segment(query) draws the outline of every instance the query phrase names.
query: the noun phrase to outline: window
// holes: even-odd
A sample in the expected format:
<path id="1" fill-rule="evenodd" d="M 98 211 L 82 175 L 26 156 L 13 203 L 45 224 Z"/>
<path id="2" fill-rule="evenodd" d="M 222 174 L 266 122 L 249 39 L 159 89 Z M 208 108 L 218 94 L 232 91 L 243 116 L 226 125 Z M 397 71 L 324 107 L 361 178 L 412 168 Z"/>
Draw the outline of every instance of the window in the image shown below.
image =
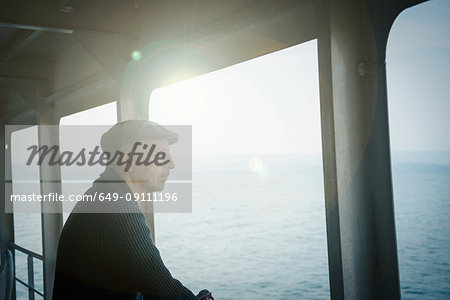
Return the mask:
<path id="1" fill-rule="evenodd" d="M 449 270 L 450 256 L 450 220 L 448 216 L 450 211 L 450 122 L 448 117 L 450 113 L 449 91 L 450 65 L 450 21 L 448 17 L 450 13 L 450 2 L 441 0 L 423 3 L 402 12 L 392 27 L 387 48 L 387 74 L 393 176 L 393 180 L 400 279 L 402 298 L 409 299 L 435 299 L 448 297 L 450 290 L 450 274 Z"/>
<path id="2" fill-rule="evenodd" d="M 28 154 L 26 148 L 30 145 L 38 145 L 38 133 L 37 126 L 32 126 L 12 133 L 11 142 L 12 193 L 16 195 L 23 195 L 40 194 L 40 183 L 39 166 L 34 166 L 24 167 L 22 163 L 27 160 Z M 42 239 L 41 214 L 34 212 L 25 213 L 23 212 L 18 212 L 14 214 L 14 234 L 15 244 L 26 249 L 42 255 Z M 28 284 L 28 255 L 20 251 L 15 250 L 15 277 Z M 43 266 L 42 261 L 33 258 L 34 274 L 34 288 L 43 293 Z M 18 299 L 28 297 L 28 288 L 16 281 L 16 293 Z M 40 296 L 36 294 L 34 295 L 39 298 Z"/>
<path id="3" fill-rule="evenodd" d="M 316 41 L 312 41 L 211 73 L 155 90 L 150 99 L 150 120 L 166 125 L 177 124 L 193 125 L 193 212 L 189 214 L 155 214 L 156 242 L 166 263 L 174 276 L 194 291 L 207 287 L 220 299 L 244 298 L 253 299 L 300 299 L 329 297 L 328 270 L 322 166 L 317 54 Z"/>

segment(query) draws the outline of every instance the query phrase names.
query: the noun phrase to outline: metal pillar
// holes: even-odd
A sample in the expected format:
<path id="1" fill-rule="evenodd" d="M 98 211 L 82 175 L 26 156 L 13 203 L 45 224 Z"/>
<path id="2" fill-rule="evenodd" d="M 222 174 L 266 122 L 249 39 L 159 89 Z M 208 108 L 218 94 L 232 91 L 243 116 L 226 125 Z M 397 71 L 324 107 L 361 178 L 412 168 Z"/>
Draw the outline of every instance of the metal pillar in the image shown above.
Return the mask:
<path id="1" fill-rule="evenodd" d="M 6 196 L 11 194 L 11 184 L 7 184 L 6 181 L 7 178 L 11 178 L 11 165 L 10 160 L 4 158 L 10 158 L 10 153 L 9 149 L 10 145 L 10 137 L 5 136 L 5 124 L 2 124 L 0 133 L 1 145 L 0 153 L 1 157 L 0 159 L 1 163 L 0 167 L 1 169 L 0 171 L 2 183 L 1 188 L 1 199 L 2 199 L 0 207 L 1 239 L 1 254 L 7 249 L 8 244 L 14 241 L 14 233 L 13 218 L 13 214 L 6 214 L 5 211 Z M 8 150 L 5 148 L 8 147 Z"/>
<path id="2" fill-rule="evenodd" d="M 318 42 L 323 152 L 329 262 L 331 293 L 332 299 L 400 299 L 400 294 L 392 191 L 388 123 L 385 62 L 385 48 L 388 30 L 394 18 L 383 16 L 374 9 L 374 4 L 369 8 L 366 0 L 335 1 L 318 0 L 317 5 L 319 35 Z"/>
<path id="3" fill-rule="evenodd" d="M 46 202 L 42 202 L 41 208 L 42 236 L 42 245 L 44 261 L 44 289 L 45 299 L 51 299 L 52 295 L 55 271 L 56 263 L 57 247 L 60 233 L 63 225 L 62 210 L 62 204 L 58 202 L 52 203 Z M 61 194 L 61 181 L 60 168 L 58 165 L 52 166 L 45 162 L 40 166 L 41 194 L 48 194 L 52 192 Z M 43 104 L 42 97 L 37 89 L 39 120 L 38 118 L 39 125 L 57 125 L 58 123 L 54 115 L 54 110 L 53 105 Z M 54 131 L 47 127 L 42 127 L 38 127 L 39 146 L 44 145 L 53 145 L 58 143 L 59 137 L 57 127 L 52 127 Z M 55 178 L 59 178 L 59 181 L 55 180 Z"/>
<path id="4" fill-rule="evenodd" d="M 1 142 L 0 157 L 0 170 L 2 185 L 0 199 L 3 199 L 0 202 L 0 242 L 1 258 L 4 258 L 3 254 L 5 253 L 6 249 L 9 249 L 14 242 L 14 217 L 13 213 L 6 213 L 6 205 L 7 197 L 12 194 L 12 184 L 7 184 L 5 179 L 11 179 L 11 153 L 9 150 L 11 146 L 11 134 L 5 135 L 5 124 L 2 123 L 0 135 Z M 12 297 L 15 298 L 15 283 L 13 287 Z M 15 254 L 12 250 L 13 257 L 14 259 Z M 7 145 L 9 149 L 5 149 Z"/>
<path id="5" fill-rule="evenodd" d="M 136 76 L 135 75 L 138 69 L 139 65 L 135 63 L 136 67 L 127 69 L 128 72 L 124 72 L 120 90 L 119 100 L 117 102 L 117 116 L 118 122 L 135 119 L 147 120 L 149 115 L 149 101 L 151 93 L 153 89 L 150 85 L 145 85 L 145 80 L 143 83 L 140 79 L 135 80 Z M 150 229 L 152 239 L 154 243 L 156 243 L 155 234 L 155 228 L 154 213 L 150 212 L 144 212 L 146 222 Z M 153 202 L 147 202 L 142 205 L 147 206 L 146 211 L 153 211 Z M 137 91 L 137 93 L 131 92 L 133 90 Z"/>

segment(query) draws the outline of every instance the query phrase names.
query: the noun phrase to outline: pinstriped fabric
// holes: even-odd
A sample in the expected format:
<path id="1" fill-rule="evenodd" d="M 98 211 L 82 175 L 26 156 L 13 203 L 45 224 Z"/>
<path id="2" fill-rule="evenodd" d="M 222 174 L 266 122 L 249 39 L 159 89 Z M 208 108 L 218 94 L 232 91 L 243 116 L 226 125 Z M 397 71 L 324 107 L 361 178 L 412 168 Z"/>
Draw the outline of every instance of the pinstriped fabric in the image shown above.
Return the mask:
<path id="1" fill-rule="evenodd" d="M 103 290 L 108 293 L 144 294 L 144 299 L 198 299 L 193 293 L 172 276 L 164 264 L 158 250 L 151 239 L 150 230 L 146 223 L 145 217 L 137 204 L 132 201 L 128 202 L 124 198 L 118 201 L 110 203 L 78 203 L 66 223 L 61 234 L 58 249 L 56 271 L 65 276 L 59 276 L 59 281 L 55 281 L 55 291 L 63 289 L 65 293 L 75 293 L 88 299 L 87 295 L 94 291 Z M 105 192 L 125 194 L 131 192 L 128 187 L 115 172 L 107 169 L 85 194 L 91 194 Z M 90 205 L 97 205 L 108 213 L 86 213 Z M 71 285 L 65 284 L 64 279 L 70 278 Z M 77 286 L 76 290 L 70 292 L 71 286 Z M 99 184 L 106 181 L 115 182 L 110 184 Z M 82 283 L 73 285 L 73 280 Z"/>

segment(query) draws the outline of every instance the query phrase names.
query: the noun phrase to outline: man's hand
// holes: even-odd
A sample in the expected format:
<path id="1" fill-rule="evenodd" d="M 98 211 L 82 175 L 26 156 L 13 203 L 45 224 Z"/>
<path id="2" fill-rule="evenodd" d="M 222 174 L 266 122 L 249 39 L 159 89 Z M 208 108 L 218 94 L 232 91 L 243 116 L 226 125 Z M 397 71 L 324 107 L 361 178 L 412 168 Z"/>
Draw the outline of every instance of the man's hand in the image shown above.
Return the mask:
<path id="1" fill-rule="evenodd" d="M 213 296 L 212 298 L 212 293 L 205 289 L 203 290 L 201 290 L 196 297 L 200 299 L 201 300 L 214 300 Z"/>

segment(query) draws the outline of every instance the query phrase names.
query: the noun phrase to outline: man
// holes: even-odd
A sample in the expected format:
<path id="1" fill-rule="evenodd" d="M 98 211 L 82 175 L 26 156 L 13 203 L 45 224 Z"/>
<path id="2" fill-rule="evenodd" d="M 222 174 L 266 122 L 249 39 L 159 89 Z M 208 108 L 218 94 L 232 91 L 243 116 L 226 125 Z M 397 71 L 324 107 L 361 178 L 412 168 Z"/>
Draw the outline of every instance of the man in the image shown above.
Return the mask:
<path id="1" fill-rule="evenodd" d="M 208 290 L 203 290 L 196 296 L 173 277 L 163 263 L 158 250 L 153 243 L 144 215 L 135 196 L 163 190 L 165 183 L 174 164 L 169 153 L 169 146 L 177 141 L 178 135 L 153 122 L 140 120 L 122 122 L 115 125 L 102 136 L 101 146 L 106 158 L 111 160 L 104 171 L 85 194 L 91 196 L 97 200 L 77 203 L 62 231 L 58 246 L 56 269 L 53 299 L 143 299 L 213 299 Z M 145 159 L 136 152 L 153 150 L 151 157 Z M 118 153 L 117 160 L 113 161 L 113 156 Z M 100 194 L 103 201 L 98 200 Z"/>

